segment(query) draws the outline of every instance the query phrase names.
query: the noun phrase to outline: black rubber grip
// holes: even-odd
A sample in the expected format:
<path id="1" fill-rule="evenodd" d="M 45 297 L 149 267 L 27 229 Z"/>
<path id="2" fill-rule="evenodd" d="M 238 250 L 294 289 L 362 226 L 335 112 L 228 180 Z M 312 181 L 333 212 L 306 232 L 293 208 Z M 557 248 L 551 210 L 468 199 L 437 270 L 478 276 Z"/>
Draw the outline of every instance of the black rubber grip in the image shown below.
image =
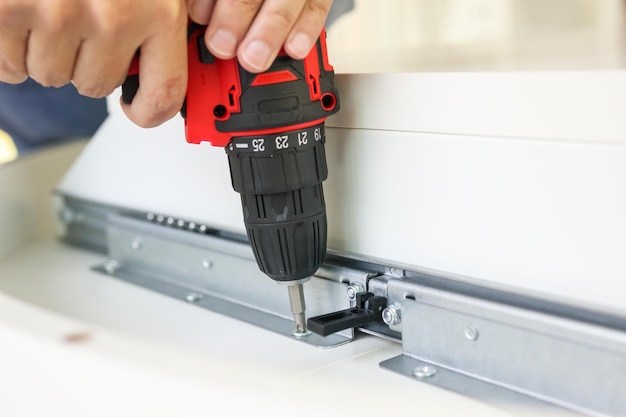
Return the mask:
<path id="1" fill-rule="evenodd" d="M 233 188 L 240 193 L 246 230 L 258 265 L 265 274 L 277 281 L 291 281 L 303 279 L 313 275 L 325 260 L 327 236 L 327 222 L 322 182 L 328 177 L 325 153 L 324 125 L 321 124 L 310 128 L 291 131 L 278 134 L 233 139 L 226 149 L 229 160 Z"/>
<path id="2" fill-rule="evenodd" d="M 137 74 L 127 76 L 127 77 L 122 85 L 122 99 L 123 103 L 130 105 L 132 102 L 139 88 L 139 75 Z"/>

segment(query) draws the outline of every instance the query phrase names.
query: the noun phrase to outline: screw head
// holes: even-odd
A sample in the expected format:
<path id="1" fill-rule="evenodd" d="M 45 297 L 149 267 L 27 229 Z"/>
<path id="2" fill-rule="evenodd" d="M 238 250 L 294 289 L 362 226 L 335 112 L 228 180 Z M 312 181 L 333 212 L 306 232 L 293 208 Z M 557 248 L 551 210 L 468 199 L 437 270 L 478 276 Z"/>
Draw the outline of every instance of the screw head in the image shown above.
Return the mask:
<path id="1" fill-rule="evenodd" d="M 195 303 L 201 301 L 204 297 L 202 294 L 194 292 L 190 293 L 186 296 L 186 301 L 190 302 L 191 303 Z"/>
<path id="2" fill-rule="evenodd" d="M 465 338 L 471 341 L 476 341 L 479 337 L 479 331 L 478 327 L 474 324 L 470 324 L 464 331 Z"/>
<path id="3" fill-rule="evenodd" d="M 68 225 L 72 223 L 76 220 L 76 213 L 70 208 L 66 206 L 65 206 L 59 211 L 59 216 L 64 225 Z"/>
<path id="4" fill-rule="evenodd" d="M 389 270 L 389 274 L 396 277 L 403 277 L 404 275 L 404 271 L 402 268 L 392 267 Z"/>
<path id="5" fill-rule="evenodd" d="M 355 301 L 357 297 L 357 294 L 360 293 L 365 292 L 365 290 L 362 284 L 358 283 L 352 283 L 347 287 L 346 292 L 347 298 L 351 301 Z"/>
<path id="6" fill-rule="evenodd" d="M 137 237 L 132 240 L 130 245 L 133 250 L 140 250 L 143 244 L 142 239 L 138 237 Z"/>
<path id="7" fill-rule="evenodd" d="M 103 264 L 103 268 L 105 272 L 111 275 L 115 274 L 118 269 L 119 269 L 120 265 L 118 261 L 114 260 L 108 260 Z"/>
<path id="8" fill-rule="evenodd" d="M 382 311 L 382 319 L 384 323 L 390 326 L 399 324 L 401 321 L 401 309 L 396 306 L 389 306 Z"/>
<path id="9" fill-rule="evenodd" d="M 428 365 L 417 366 L 413 371 L 413 375 L 419 379 L 425 379 L 433 377 L 437 372 L 436 368 L 432 366 Z"/>
<path id="10" fill-rule="evenodd" d="M 213 266 L 213 260 L 209 258 L 205 258 L 204 260 L 203 258 L 202 264 L 203 268 L 207 269 L 211 269 Z"/>
<path id="11" fill-rule="evenodd" d="M 220 104 L 220 105 L 215 106 L 213 110 L 213 113 L 216 118 L 222 118 L 226 116 L 227 112 L 227 110 L 225 106 Z"/>

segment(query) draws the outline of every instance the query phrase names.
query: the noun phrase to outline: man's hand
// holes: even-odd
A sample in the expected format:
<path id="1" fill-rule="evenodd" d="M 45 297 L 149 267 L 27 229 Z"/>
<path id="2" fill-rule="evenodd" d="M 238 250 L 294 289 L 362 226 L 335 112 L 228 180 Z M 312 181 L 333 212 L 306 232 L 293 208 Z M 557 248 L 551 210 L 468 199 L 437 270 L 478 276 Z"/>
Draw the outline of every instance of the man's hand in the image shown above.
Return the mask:
<path id="1" fill-rule="evenodd" d="M 333 0 L 187 0 L 190 18 L 200 24 L 208 24 L 205 38 L 209 49 L 218 58 L 227 59 L 237 56 L 241 65 L 250 72 L 262 72 L 270 66 L 282 47 L 294 60 L 306 57 L 320 34 Z"/>
<path id="2" fill-rule="evenodd" d="M 209 25 L 206 34 L 207 44 L 216 57 L 227 59 L 237 56 L 242 66 L 253 73 L 267 70 L 282 47 L 294 59 L 303 59 L 314 44 L 325 22 L 332 0 L 186 0 L 153 0 L 0 0 L 0 82 L 19 83 L 30 77 L 44 86 L 60 86 L 72 82 L 81 94 L 91 97 L 105 97 L 124 82 L 133 56 L 140 49 L 140 87 L 131 105 L 121 104 L 129 119 L 143 127 L 157 126 L 175 115 L 182 107 L 187 85 L 186 33 L 188 14 L 197 23 Z"/>
<path id="3" fill-rule="evenodd" d="M 60 86 L 72 82 L 81 94 L 91 97 L 106 97 L 125 80 L 133 56 L 140 48 L 140 87 L 132 105 L 123 105 L 125 113 L 135 123 L 144 127 L 156 126 L 174 116 L 180 109 L 185 96 L 187 80 L 186 33 L 188 15 L 184 0 L 0 0 L 0 82 L 19 83 L 30 77 L 44 86 Z"/>

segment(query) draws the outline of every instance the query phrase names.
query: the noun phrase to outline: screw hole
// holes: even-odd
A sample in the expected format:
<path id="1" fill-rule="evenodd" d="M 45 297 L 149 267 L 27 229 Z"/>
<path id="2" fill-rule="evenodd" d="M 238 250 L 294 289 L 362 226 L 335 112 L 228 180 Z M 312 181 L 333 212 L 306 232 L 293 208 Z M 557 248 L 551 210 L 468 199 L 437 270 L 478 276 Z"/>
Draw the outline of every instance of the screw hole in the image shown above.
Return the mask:
<path id="1" fill-rule="evenodd" d="M 335 95 L 331 93 L 326 93 L 328 94 L 323 95 L 321 99 L 321 104 L 323 109 L 327 111 L 333 110 L 335 108 L 337 101 Z"/>
<path id="2" fill-rule="evenodd" d="M 218 105 L 214 107 L 213 112 L 214 116 L 218 118 L 223 118 L 226 116 L 227 110 L 225 106 L 223 105 Z"/>

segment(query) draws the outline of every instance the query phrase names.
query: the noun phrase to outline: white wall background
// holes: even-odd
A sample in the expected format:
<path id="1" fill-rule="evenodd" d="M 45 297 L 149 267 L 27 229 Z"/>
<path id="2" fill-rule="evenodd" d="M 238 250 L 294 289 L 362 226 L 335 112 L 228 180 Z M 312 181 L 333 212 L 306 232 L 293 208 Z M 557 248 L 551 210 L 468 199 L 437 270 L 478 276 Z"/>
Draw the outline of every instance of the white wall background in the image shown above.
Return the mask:
<path id="1" fill-rule="evenodd" d="M 620 0 L 395 0 L 391 2 L 367 0 L 356 0 L 356 8 L 329 28 L 329 54 L 338 72 L 351 73 L 457 70 L 563 69 L 584 68 L 603 68 L 619 66 L 624 62 L 624 2 Z"/>

